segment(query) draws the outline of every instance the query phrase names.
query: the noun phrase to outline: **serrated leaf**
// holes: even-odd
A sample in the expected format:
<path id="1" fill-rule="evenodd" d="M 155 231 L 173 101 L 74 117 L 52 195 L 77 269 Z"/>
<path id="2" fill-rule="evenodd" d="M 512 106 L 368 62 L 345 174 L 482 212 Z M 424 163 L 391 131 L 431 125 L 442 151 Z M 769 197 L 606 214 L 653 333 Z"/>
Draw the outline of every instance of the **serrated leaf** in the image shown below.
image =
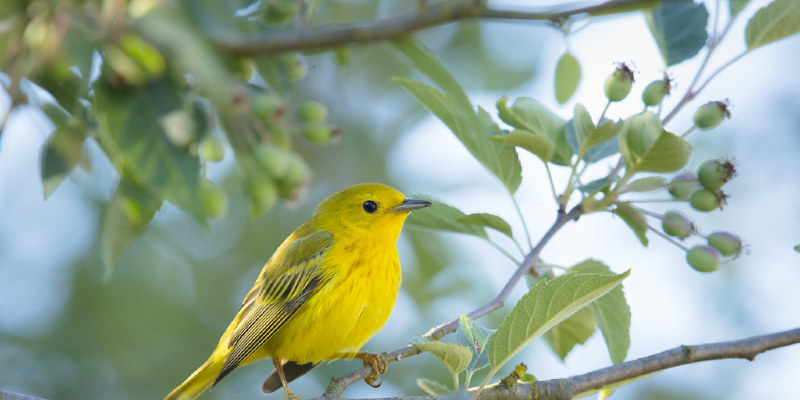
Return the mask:
<path id="1" fill-rule="evenodd" d="M 492 369 L 484 382 L 488 382 L 497 370 L 531 341 L 593 301 L 604 295 L 617 286 L 628 276 L 630 271 L 617 275 L 585 274 L 566 274 L 548 281 L 542 280 L 525 294 L 517 303 L 512 311 L 506 316 L 488 342 L 489 359 Z"/>
<path id="2" fill-rule="evenodd" d="M 576 345 L 585 343 L 588 338 L 592 336 L 596 328 L 596 321 L 591 309 L 588 307 L 584 307 L 571 316 L 552 328 L 543 335 L 544 340 L 557 356 L 563 361 L 569 353 Z"/>
<path id="3" fill-rule="evenodd" d="M 635 169 L 639 171 L 657 172 L 662 173 L 678 171 L 685 166 L 688 162 L 692 152 L 692 147 L 688 142 L 676 135 L 664 130 L 657 140 L 640 161 L 639 165 Z"/>
<path id="4" fill-rule="evenodd" d="M 554 80 L 554 88 L 557 101 L 562 105 L 569 100 L 575 92 L 580 81 L 581 77 L 581 69 L 580 64 L 572 53 L 567 52 L 560 57 L 556 66 Z"/>
<path id="5" fill-rule="evenodd" d="M 120 181 L 107 206 L 103 223 L 102 246 L 102 256 L 106 271 L 106 276 L 110 276 L 118 259 L 129 247 L 144 230 L 149 222 L 161 206 L 162 202 L 160 198 L 154 196 L 141 186 L 123 177 Z"/>
<path id="6" fill-rule="evenodd" d="M 756 48 L 787 37 L 800 32 L 800 1 L 794 0 L 775 0 L 765 7 L 762 8 L 749 20 L 745 30 L 745 38 L 748 50 L 752 50 Z"/>
<path id="7" fill-rule="evenodd" d="M 577 188 L 582 192 L 588 194 L 594 193 L 606 190 L 614 181 L 613 179 L 607 177 L 603 177 L 595 180 L 583 185 L 581 185 Z"/>
<path id="8" fill-rule="evenodd" d="M 620 217 L 635 234 L 641 243 L 645 247 L 648 245 L 649 241 L 646 235 L 648 229 L 645 223 L 645 216 L 639 211 L 625 204 L 618 204 L 616 208 L 612 213 Z"/>
<path id="9" fill-rule="evenodd" d="M 751 0 L 728 0 L 729 14 L 732 18 L 738 15 L 742 9 L 746 7 Z"/>
<path id="10" fill-rule="evenodd" d="M 508 132 L 501 132 L 498 134 L 489 136 L 491 139 L 506 145 L 519 147 L 530 152 L 543 161 L 547 162 L 553 157 L 555 146 L 551 139 L 544 135 L 519 129 Z"/>
<path id="11" fill-rule="evenodd" d="M 651 176 L 649 177 L 641 178 L 633 181 L 627 184 L 623 188 L 623 192 L 644 192 L 651 191 L 656 189 L 663 188 L 666 184 L 666 178 L 659 176 Z"/>
<path id="12" fill-rule="evenodd" d="M 421 377 L 416 380 L 417 385 L 427 394 L 430 395 L 442 394 L 447 393 L 451 391 L 451 389 L 444 385 L 440 383 L 426 378 Z"/>
<path id="13" fill-rule="evenodd" d="M 531 98 L 523 97 L 517 98 L 511 108 L 507 107 L 507 98 L 504 96 L 497 101 L 496 105 L 500 119 L 514 128 L 543 135 L 550 139 L 554 146 L 553 155 L 548 161 L 558 165 L 569 165 L 573 152 L 566 139 L 566 122 L 537 101 Z"/>
<path id="14" fill-rule="evenodd" d="M 696 3 L 692 0 L 663 1 L 657 6 L 645 12 L 646 19 L 651 32 L 657 44 L 662 57 L 666 65 L 670 66 L 691 58 L 695 55 L 705 46 L 708 36 L 706 29 L 708 18 L 708 12 L 704 4 Z"/>
<path id="15" fill-rule="evenodd" d="M 465 216 L 459 219 L 460 222 L 482 226 L 484 226 L 495 230 L 513 239 L 513 234 L 511 226 L 506 221 L 500 217 L 489 213 L 473 213 Z"/>
<path id="16" fill-rule="evenodd" d="M 394 79 L 411 93 L 427 108 L 443 122 L 465 146 L 469 152 L 503 183 L 509 192 L 513 194 L 521 183 L 521 167 L 515 149 L 492 140 L 488 137 L 492 132 L 496 133 L 500 130 L 487 112 L 478 106 L 476 110 L 467 97 L 463 89 L 442 64 L 438 61 L 430 50 L 416 40 L 399 41 L 394 45 L 411 60 L 416 68 L 431 79 L 441 90 L 416 80 L 401 78 Z"/>
<path id="17" fill-rule="evenodd" d="M 459 320 L 459 325 L 457 331 L 457 339 L 459 344 L 468 348 L 472 351 L 472 359 L 467 369 L 474 372 L 484 368 L 488 366 L 488 354 L 486 350 L 486 345 L 493 331 L 481 325 L 473 319 L 464 314 Z"/>
<path id="18" fill-rule="evenodd" d="M 116 88 L 109 86 L 100 78 L 94 86 L 95 99 L 93 106 L 98 118 L 99 141 L 118 171 L 124 171 L 130 178 L 145 187 L 154 195 L 170 201 L 193 216 L 198 223 L 205 226 L 205 217 L 199 197 L 200 161 L 196 154 L 190 154 L 189 149 L 177 146 L 169 137 L 178 133 L 198 137 L 204 134 L 205 117 L 197 114 L 191 106 L 183 103 L 175 83 L 162 79 L 140 87 Z M 175 116 L 185 116 L 176 121 Z"/>
<path id="19" fill-rule="evenodd" d="M 424 195 L 415 195 L 414 198 L 427 200 L 431 202 L 433 206 L 424 209 L 418 210 L 410 214 L 406 221 L 406 225 L 414 227 L 468 234 L 485 239 L 489 238 L 483 226 L 470 223 L 462 222 L 461 219 L 466 216 L 463 212 L 454 207 L 436 200 Z"/>
<path id="20" fill-rule="evenodd" d="M 591 309 L 598 326 L 602 333 L 612 362 L 616 364 L 624 361 L 630 346 L 630 332 L 631 315 L 630 308 L 625 298 L 622 285 L 619 285 L 591 304 Z M 589 259 L 577 264 L 570 268 L 570 273 L 611 273 L 610 268 L 601 262 Z"/>
<path id="21" fill-rule="evenodd" d="M 472 351 L 467 347 L 450 343 L 435 341 L 428 341 L 420 343 L 412 343 L 412 345 L 418 349 L 432 354 L 444 364 L 449 370 L 455 376 L 465 369 L 470 363 L 472 359 Z"/>
<path id="22" fill-rule="evenodd" d="M 692 150 L 691 145 L 681 138 L 671 133 L 664 131 L 660 120 L 656 114 L 648 111 L 631 117 L 624 121 L 619 137 L 620 150 L 629 171 L 672 172 L 680 169 L 687 163 Z"/>

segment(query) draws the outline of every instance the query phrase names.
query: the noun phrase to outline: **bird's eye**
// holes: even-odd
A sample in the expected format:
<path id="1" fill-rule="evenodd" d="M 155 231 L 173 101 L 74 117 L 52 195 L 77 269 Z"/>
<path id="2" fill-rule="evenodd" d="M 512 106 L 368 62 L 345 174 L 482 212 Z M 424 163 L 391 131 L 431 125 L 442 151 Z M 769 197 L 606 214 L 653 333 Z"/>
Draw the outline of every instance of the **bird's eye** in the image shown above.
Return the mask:
<path id="1" fill-rule="evenodd" d="M 378 206 L 375 202 L 370 200 L 363 203 L 362 206 L 363 210 L 368 213 L 372 214 L 373 213 L 377 210 Z"/>

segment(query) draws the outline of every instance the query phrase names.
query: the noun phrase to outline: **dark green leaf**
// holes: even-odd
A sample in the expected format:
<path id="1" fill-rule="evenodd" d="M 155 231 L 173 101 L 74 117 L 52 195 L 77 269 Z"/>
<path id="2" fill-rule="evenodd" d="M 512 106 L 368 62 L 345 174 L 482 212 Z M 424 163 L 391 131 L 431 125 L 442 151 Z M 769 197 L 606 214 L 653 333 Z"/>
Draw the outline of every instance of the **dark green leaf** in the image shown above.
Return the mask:
<path id="1" fill-rule="evenodd" d="M 407 219 L 406 224 L 409 226 L 467 234 L 479 237 L 485 239 L 489 238 L 483 226 L 461 221 L 466 215 L 456 208 L 423 195 L 417 195 L 412 198 L 429 200 L 434 204 L 430 207 L 411 213 Z"/>
<path id="2" fill-rule="evenodd" d="M 457 333 L 458 343 L 468 348 L 472 351 L 472 359 L 467 369 L 474 372 L 488 366 L 488 354 L 486 350 L 486 345 L 492 333 L 492 331 L 480 324 L 468 316 L 465 315 L 460 318 Z"/>
<path id="3" fill-rule="evenodd" d="M 668 67 L 693 57 L 705 46 L 708 36 L 706 29 L 708 18 L 708 12 L 704 4 L 696 3 L 692 0 L 664 1 L 657 6 L 645 12 L 646 20 L 664 61 Z"/>
<path id="4" fill-rule="evenodd" d="M 560 118 L 534 99 L 523 97 L 516 99 L 511 108 L 506 107 L 507 97 L 502 97 L 496 103 L 499 116 L 504 122 L 515 128 L 547 136 L 554 145 L 554 152 L 552 157 L 549 161 L 559 165 L 569 165 L 573 152 L 567 141 L 566 134 L 566 123 Z"/>
<path id="5" fill-rule="evenodd" d="M 625 298 L 622 285 L 621 284 L 591 304 L 591 310 L 602 333 L 612 362 L 616 364 L 624 361 L 630 346 L 630 334 L 631 312 Z M 570 273 L 611 273 L 610 268 L 601 262 L 589 259 L 570 268 Z"/>
<path id="6" fill-rule="evenodd" d="M 41 177 L 43 185 L 44 197 L 47 198 L 54 191 L 76 164 L 82 161 L 84 157 L 83 150 L 83 144 L 86 138 L 86 135 L 83 127 L 67 123 L 56 128 L 56 129 L 43 146 L 41 156 Z"/>
<path id="7" fill-rule="evenodd" d="M 590 307 L 584 307 L 571 316 L 552 328 L 543 335 L 543 338 L 556 355 L 563 361 L 569 353 L 576 345 L 585 343 L 588 338 L 592 336 L 596 328 L 595 318 Z"/>
<path id="8" fill-rule="evenodd" d="M 442 89 L 442 91 L 419 81 L 402 78 L 394 79 L 410 92 L 448 127 L 478 161 L 479 161 L 502 182 L 510 193 L 514 193 L 521 182 L 521 168 L 515 149 L 490 139 L 490 134 L 500 132 L 489 114 L 479 107 L 476 112 L 460 85 L 435 57 L 432 52 L 416 40 L 408 40 L 394 44 L 412 61 L 416 67 Z"/>
<path id="9" fill-rule="evenodd" d="M 153 195 L 144 188 L 123 177 L 120 181 L 107 207 L 103 223 L 102 246 L 102 256 L 106 271 L 106 275 L 110 276 L 118 259 L 129 247 L 144 230 L 149 222 L 161 206 L 162 202 L 160 198 Z"/>
<path id="10" fill-rule="evenodd" d="M 745 37 L 748 50 L 752 50 L 756 48 L 787 37 L 800 32 L 800 1 L 794 0 L 776 0 L 759 10 L 748 22 L 745 32 Z"/>
<path id="11" fill-rule="evenodd" d="M 626 204 L 618 204 L 615 210 L 611 212 L 621 218 L 635 234 L 641 243 L 645 246 L 647 246 L 649 242 L 646 236 L 646 233 L 648 229 L 645 223 L 646 219 L 642 213 Z"/>
<path id="12" fill-rule="evenodd" d="M 205 216 L 199 199 L 200 165 L 198 156 L 189 153 L 188 146 L 179 146 L 175 144 L 177 138 L 192 140 L 201 136 L 206 119 L 190 104 L 185 104 L 173 82 L 165 80 L 157 80 L 140 87 L 114 88 L 106 85 L 102 79 L 94 85 L 95 99 L 93 104 L 98 120 L 99 140 L 116 169 L 146 188 L 154 195 L 166 199 L 188 212 L 201 224 L 205 225 Z"/>
<path id="13" fill-rule="evenodd" d="M 519 147 L 530 152 L 546 163 L 553 157 L 555 146 L 551 139 L 542 134 L 517 129 L 509 132 L 502 132 L 490 136 L 491 139 L 507 145 Z"/>
<path id="14" fill-rule="evenodd" d="M 554 81 L 555 93 L 556 98 L 559 103 L 564 105 L 575 92 L 580 81 L 581 77 L 581 68 L 579 62 L 571 53 L 567 52 L 561 56 L 556 66 Z"/>
<path id="15" fill-rule="evenodd" d="M 745 7 L 746 7 L 750 0 L 728 0 L 729 12 L 729 13 L 732 18 L 738 15 L 741 10 Z"/>
<path id="16" fill-rule="evenodd" d="M 496 230 L 513 239 L 513 234 L 512 229 L 506 221 L 500 217 L 489 213 L 473 213 L 460 218 L 459 222 L 484 226 Z"/>

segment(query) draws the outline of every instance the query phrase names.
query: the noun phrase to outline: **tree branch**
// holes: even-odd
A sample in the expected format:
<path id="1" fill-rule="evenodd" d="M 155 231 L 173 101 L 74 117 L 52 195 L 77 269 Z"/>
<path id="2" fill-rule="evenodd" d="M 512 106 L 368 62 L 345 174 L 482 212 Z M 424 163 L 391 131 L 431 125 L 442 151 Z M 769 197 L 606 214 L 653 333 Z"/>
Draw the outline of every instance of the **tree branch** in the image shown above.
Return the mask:
<path id="1" fill-rule="evenodd" d="M 489 302 L 468 313 L 469 318 L 477 319 L 501 307 L 513 289 L 523 276 L 531 270 L 543 248 L 549 241 L 566 223 L 577 219 L 583 214 L 583 207 L 579 204 L 567 213 L 563 209 L 559 211 L 556 220 L 550 228 L 531 251 L 523 260 L 497 296 Z M 342 394 L 349 385 L 365 378 L 372 373 L 372 367 L 364 367 L 347 375 L 333 378 L 321 399 L 329 400 L 342 398 Z M 424 336 L 432 340 L 437 340 L 449 333 L 457 330 L 459 318 L 455 318 L 428 331 Z M 418 349 L 410 345 L 388 353 L 386 357 L 388 362 L 396 361 L 421 353 Z"/>
<path id="2" fill-rule="evenodd" d="M 651 0 L 609 0 L 601 3 L 587 6 L 573 4 L 563 7 L 525 11 L 519 10 L 501 10 L 487 7 L 484 1 L 448 1 L 428 6 L 421 6 L 418 10 L 383 20 L 358 22 L 349 24 L 332 25 L 313 28 L 303 26 L 293 29 L 271 32 L 247 38 L 215 38 L 216 44 L 229 53 L 238 56 L 263 56 L 291 50 L 299 51 L 332 48 L 349 44 L 398 39 L 417 31 L 461 20 L 481 18 L 482 19 L 557 22 L 576 15 L 616 13 L 644 7 L 657 2 Z"/>
<path id="3" fill-rule="evenodd" d="M 41 398 L 33 396 L 21 394 L 3 390 L 0 390 L 0 399 L 5 400 L 46 400 Z"/>
<path id="4" fill-rule="evenodd" d="M 497 383 L 486 388 L 478 398 L 482 400 L 517 399 L 563 400 L 571 399 L 580 394 L 599 389 L 617 383 L 674 367 L 703 361 L 739 358 L 753 361 L 758 354 L 774 349 L 800 343 L 800 327 L 795 329 L 737 340 L 696 345 L 684 345 L 659 353 L 568 378 L 523 383 L 515 379 L 504 379 Z M 429 400 L 445 400 L 450 394 L 402 397 L 404 399 Z M 395 400 L 400 398 L 377 398 L 364 400 Z"/>

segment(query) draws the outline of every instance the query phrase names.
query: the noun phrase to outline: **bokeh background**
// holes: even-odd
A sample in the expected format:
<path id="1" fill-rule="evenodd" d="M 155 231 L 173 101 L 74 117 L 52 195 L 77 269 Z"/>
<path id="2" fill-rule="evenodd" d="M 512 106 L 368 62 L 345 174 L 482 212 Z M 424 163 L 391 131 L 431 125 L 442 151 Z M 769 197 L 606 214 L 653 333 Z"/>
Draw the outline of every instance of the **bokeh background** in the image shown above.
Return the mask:
<path id="1" fill-rule="evenodd" d="M 331 105 L 333 119 L 346 129 L 341 141 L 331 146 L 298 145 L 316 174 L 308 194 L 295 205 L 280 205 L 256 220 L 249 220 L 242 179 L 230 156 L 208 170 L 229 196 L 228 212 L 206 232 L 178 209 L 167 204 L 106 280 L 99 250 L 102 205 L 108 200 L 116 179 L 113 170 L 92 143 L 92 173 L 77 171 L 45 202 L 39 177 L 39 151 L 52 128 L 39 112 L 24 109 L 13 114 L 0 140 L 0 388 L 53 399 L 160 399 L 206 359 L 263 265 L 280 241 L 309 216 L 318 200 L 346 185 L 371 181 L 388 183 L 409 194 L 426 193 L 468 212 L 491 212 L 505 217 L 520 235 L 522 227 L 502 186 L 475 161 L 447 129 L 390 79 L 394 76 L 418 76 L 398 53 L 385 43 L 353 47 L 351 67 L 336 67 L 331 54 L 308 55 L 311 71 L 298 90 Z M 666 128 L 678 134 L 690 126 L 694 108 L 709 100 L 731 99 L 733 118 L 711 132 L 694 132 L 689 138 L 696 149 L 688 168 L 693 169 L 708 157 L 735 157 L 740 176 L 726 187 L 730 200 L 724 211 L 700 215 L 679 204 L 651 204 L 655 212 L 675 208 L 690 213 L 704 233 L 723 228 L 740 234 L 749 243 L 746 254 L 712 274 L 699 274 L 685 264 L 683 252 L 650 233 L 650 248 L 643 248 L 625 225 L 607 214 L 589 215 L 563 229 L 541 254 L 546 262 L 568 266 L 588 258 L 601 259 L 618 272 L 633 268 L 624 286 L 632 312 L 630 360 L 683 344 L 728 340 L 800 326 L 800 255 L 791 249 L 800 242 L 800 73 L 800 36 L 758 49 L 725 71 Z M 604 106 L 603 82 L 618 60 L 635 64 L 637 84 L 627 101 L 612 106 L 607 115 L 616 119 L 641 111 L 639 96 L 646 83 L 661 76 L 664 68 L 641 13 L 597 19 L 566 41 L 558 31 L 535 23 L 470 21 L 433 28 L 417 35 L 438 55 L 468 91 L 472 101 L 493 112 L 497 97 L 532 96 L 568 118 L 576 101 L 584 103 L 596 119 Z M 406 229 L 398 244 L 404 269 L 403 289 L 388 324 L 365 348 L 377 352 L 396 349 L 435 325 L 463 314 L 492 298 L 515 268 L 504 256 L 476 238 Z M 737 360 L 715 361 L 672 369 L 618 389 L 615 399 L 796 399 L 800 390 L 800 345 L 765 353 L 752 362 Z M 566 377 L 611 364 L 598 333 L 561 363 L 539 340 L 518 356 L 539 379 Z M 427 354 L 391 364 L 379 390 L 357 382 L 345 393 L 353 398 L 423 393 L 414 383 L 418 376 L 450 383 L 447 370 Z M 524 179 L 517 196 L 534 239 L 541 236 L 555 217 L 555 208 L 540 161 L 521 153 Z M 272 368 L 268 360 L 239 369 L 205 395 L 206 399 L 260 399 L 260 381 Z M 323 1 L 317 11 L 319 20 L 343 21 L 396 15 L 398 6 L 376 1 Z M 575 98 L 559 108 L 553 96 L 553 65 L 568 46 L 581 62 L 584 75 Z M 319 396 L 332 375 L 348 373 L 361 365 L 355 360 L 324 365 L 291 386 L 299 396 Z M 767 1 L 751 1 L 711 62 L 712 69 L 744 50 L 743 23 Z M 701 60 L 694 59 L 670 68 L 677 94 L 666 102 L 668 111 L 688 85 Z M 495 328 L 505 311 L 497 311 L 481 321 Z M 568 171 L 554 168 L 555 180 L 563 187 Z M 606 172 L 617 159 L 599 162 L 596 174 Z M 526 289 L 520 283 L 505 312 Z M 3 110 L 9 100 L 0 96 Z"/>

